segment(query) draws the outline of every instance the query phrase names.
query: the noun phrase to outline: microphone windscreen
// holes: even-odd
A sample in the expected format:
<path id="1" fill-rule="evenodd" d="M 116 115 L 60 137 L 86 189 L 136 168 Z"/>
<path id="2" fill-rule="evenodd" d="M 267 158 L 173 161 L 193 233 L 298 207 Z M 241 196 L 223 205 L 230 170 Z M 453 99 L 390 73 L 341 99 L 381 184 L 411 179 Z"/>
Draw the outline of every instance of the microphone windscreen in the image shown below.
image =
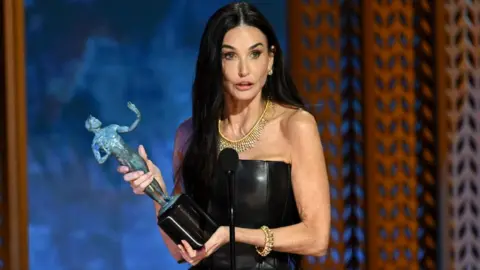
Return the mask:
<path id="1" fill-rule="evenodd" d="M 236 170 L 238 165 L 239 160 L 239 156 L 237 152 L 233 149 L 229 148 L 224 148 L 220 153 L 218 158 L 220 167 L 223 171 L 228 172 L 232 172 Z"/>

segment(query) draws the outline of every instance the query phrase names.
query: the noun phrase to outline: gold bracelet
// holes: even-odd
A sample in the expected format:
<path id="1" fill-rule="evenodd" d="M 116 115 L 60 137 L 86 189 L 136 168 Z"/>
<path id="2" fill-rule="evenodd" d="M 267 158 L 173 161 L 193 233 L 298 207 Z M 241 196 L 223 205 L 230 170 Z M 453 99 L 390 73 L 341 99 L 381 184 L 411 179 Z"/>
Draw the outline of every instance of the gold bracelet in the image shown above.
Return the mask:
<path id="1" fill-rule="evenodd" d="M 264 232 L 265 236 L 265 246 L 262 248 L 256 247 L 256 250 L 258 254 L 264 257 L 266 257 L 272 250 L 274 242 L 274 236 L 272 231 L 266 226 L 262 226 L 260 229 Z"/>

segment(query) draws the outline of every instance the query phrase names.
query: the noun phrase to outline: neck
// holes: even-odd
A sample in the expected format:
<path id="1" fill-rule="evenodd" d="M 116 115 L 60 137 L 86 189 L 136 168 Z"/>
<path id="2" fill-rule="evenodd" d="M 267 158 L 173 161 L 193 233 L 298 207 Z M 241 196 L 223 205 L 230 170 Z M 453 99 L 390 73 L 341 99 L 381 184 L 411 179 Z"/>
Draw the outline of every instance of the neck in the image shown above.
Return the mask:
<path id="1" fill-rule="evenodd" d="M 262 114 L 265 108 L 265 101 L 261 97 L 261 93 L 253 99 L 248 101 L 242 101 L 234 100 L 228 96 L 225 100 L 224 118 L 222 125 L 224 130 L 236 137 L 240 137 L 246 135 L 255 124 Z"/>

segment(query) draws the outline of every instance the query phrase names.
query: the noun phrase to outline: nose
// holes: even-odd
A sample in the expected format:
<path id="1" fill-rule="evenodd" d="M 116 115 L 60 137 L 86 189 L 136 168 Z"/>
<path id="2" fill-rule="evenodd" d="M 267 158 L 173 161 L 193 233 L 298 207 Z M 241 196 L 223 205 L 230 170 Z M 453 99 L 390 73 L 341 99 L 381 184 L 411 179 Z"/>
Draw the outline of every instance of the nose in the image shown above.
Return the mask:
<path id="1" fill-rule="evenodd" d="M 242 77 L 247 77 L 245 76 L 249 75 L 249 68 L 247 62 L 243 60 L 239 61 L 239 76 Z"/>

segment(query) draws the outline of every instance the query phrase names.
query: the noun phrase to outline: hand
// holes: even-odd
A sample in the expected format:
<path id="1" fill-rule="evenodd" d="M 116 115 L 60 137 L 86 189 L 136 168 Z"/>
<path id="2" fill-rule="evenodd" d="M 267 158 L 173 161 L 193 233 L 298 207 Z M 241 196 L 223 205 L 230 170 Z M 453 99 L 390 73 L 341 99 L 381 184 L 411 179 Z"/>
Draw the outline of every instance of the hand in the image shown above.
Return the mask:
<path id="1" fill-rule="evenodd" d="M 139 154 L 145 161 L 147 165 L 149 172 L 145 174 L 144 172 L 138 171 L 130 172 L 128 166 L 119 166 L 117 169 L 118 172 L 125 175 L 123 177 L 125 181 L 130 183 L 134 193 L 139 195 L 144 194 L 145 189 L 153 180 L 154 177 L 158 182 L 163 191 L 167 189 L 160 171 L 156 165 L 154 165 L 152 161 L 148 159 L 148 157 L 144 148 L 141 144 L 138 149 Z"/>
<path id="2" fill-rule="evenodd" d="M 193 266 L 197 265 L 201 261 L 205 258 L 208 257 L 216 251 L 222 246 L 229 242 L 229 232 L 228 227 L 224 226 L 220 226 L 217 230 L 205 244 L 203 248 L 197 251 L 192 248 L 186 241 L 182 240 L 182 244 L 178 246 L 180 253 L 185 261 L 189 263 Z"/>

